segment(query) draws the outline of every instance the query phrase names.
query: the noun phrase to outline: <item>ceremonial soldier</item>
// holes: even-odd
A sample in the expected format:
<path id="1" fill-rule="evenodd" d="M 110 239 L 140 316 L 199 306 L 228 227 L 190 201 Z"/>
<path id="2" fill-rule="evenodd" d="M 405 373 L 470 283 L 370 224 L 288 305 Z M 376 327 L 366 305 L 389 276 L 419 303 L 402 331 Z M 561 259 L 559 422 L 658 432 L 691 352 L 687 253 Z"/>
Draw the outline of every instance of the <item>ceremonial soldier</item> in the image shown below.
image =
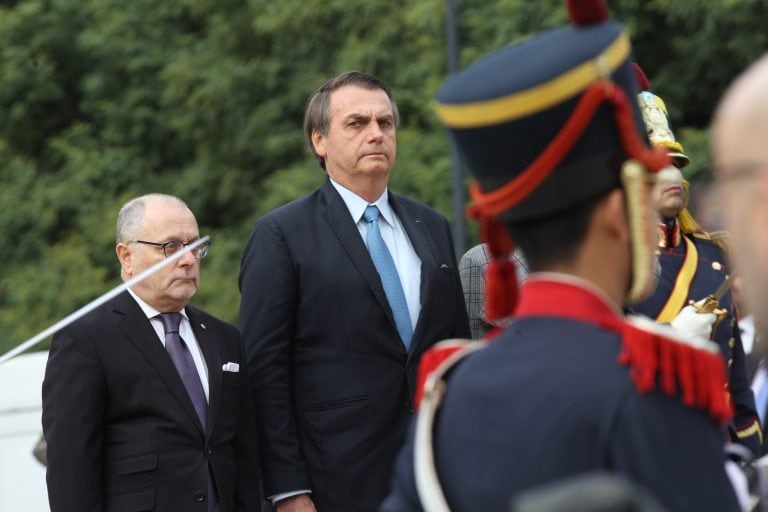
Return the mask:
<path id="1" fill-rule="evenodd" d="M 641 92 L 638 96 L 649 139 L 653 145 L 667 150 L 674 164 L 674 172 L 665 174 L 668 179 L 658 181 L 651 193 L 653 204 L 659 215 L 658 238 L 658 256 L 660 272 L 657 285 L 652 295 L 640 303 L 629 306 L 632 311 L 645 315 L 661 323 L 670 323 L 691 301 L 698 302 L 712 295 L 710 310 L 717 309 L 717 314 L 709 316 L 712 323 L 706 323 L 706 335 L 718 344 L 726 362 L 728 385 L 726 390 L 735 410 L 734 419 L 728 426 L 729 439 L 748 447 L 755 456 L 761 453 L 762 433 L 746 368 L 746 360 L 729 285 L 729 268 L 722 236 L 706 233 L 693 218 L 687 209 L 689 187 L 680 170 L 691 162 L 681 144 L 677 142 L 669 126 L 667 109 L 662 99 L 649 91 L 650 85 L 642 69 L 634 64 Z"/>
<path id="2" fill-rule="evenodd" d="M 621 307 L 627 300 L 636 301 L 652 287 L 655 217 L 648 196 L 652 177 L 670 163 L 665 151 L 649 147 L 639 108 L 629 40 L 619 24 L 608 21 L 604 3 L 582 0 L 568 3 L 575 26 L 551 30 L 489 55 L 449 79 L 437 95 L 437 112 L 459 147 L 473 175 L 471 216 L 478 220 L 493 258 L 487 272 L 487 313 L 492 319 L 514 314 L 512 323 L 489 341 L 466 344 L 452 341 L 425 354 L 420 370 L 427 380 L 418 415 L 397 463 L 392 489 L 381 511 L 508 511 L 511 499 L 524 490 L 593 471 L 612 472 L 645 488 L 668 510 L 677 512 L 710 510 L 739 511 L 739 503 L 726 474 L 722 427 L 732 416 L 725 394 L 725 365 L 715 344 L 705 339 L 679 337 L 672 329 L 642 318 L 623 318 Z M 518 245 L 532 272 L 517 296 L 514 267 L 507 255 Z M 429 365 L 443 359 L 434 372 Z"/>

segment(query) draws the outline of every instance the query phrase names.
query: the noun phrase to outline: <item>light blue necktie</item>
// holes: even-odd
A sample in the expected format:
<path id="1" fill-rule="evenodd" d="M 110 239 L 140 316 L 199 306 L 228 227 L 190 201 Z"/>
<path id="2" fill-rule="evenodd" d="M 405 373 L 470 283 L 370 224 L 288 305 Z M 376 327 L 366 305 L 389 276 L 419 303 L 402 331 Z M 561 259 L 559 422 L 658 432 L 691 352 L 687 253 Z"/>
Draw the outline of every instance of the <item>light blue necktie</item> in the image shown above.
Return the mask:
<path id="1" fill-rule="evenodd" d="M 405 296 L 393 259 L 381 235 L 378 223 L 379 209 L 372 204 L 366 207 L 363 217 L 368 224 L 366 239 L 369 251 L 374 264 L 380 276 L 383 287 L 395 320 L 398 332 L 407 351 L 410 347 L 413 330 Z"/>

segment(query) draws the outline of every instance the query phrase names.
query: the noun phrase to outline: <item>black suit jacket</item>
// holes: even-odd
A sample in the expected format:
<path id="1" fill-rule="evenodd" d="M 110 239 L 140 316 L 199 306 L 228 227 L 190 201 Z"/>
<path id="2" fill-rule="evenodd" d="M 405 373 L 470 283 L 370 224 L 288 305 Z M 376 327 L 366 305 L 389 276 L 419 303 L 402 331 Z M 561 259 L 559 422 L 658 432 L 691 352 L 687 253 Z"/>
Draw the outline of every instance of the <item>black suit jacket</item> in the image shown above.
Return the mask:
<path id="1" fill-rule="evenodd" d="M 255 224 L 243 257 L 240 277 L 241 297 L 240 320 L 246 343 L 253 394 L 257 403 L 264 491 L 265 496 L 308 488 L 320 512 L 375 510 L 389 488 L 393 462 L 404 437 L 410 415 L 418 360 L 425 349 L 443 339 L 470 335 L 448 221 L 428 207 L 389 193 L 390 202 L 421 261 L 421 308 L 409 353 L 401 343 L 382 284 L 363 240 L 342 198 L 327 179 L 320 190 L 273 211 Z"/>
<path id="2" fill-rule="evenodd" d="M 53 336 L 43 387 L 43 427 L 48 446 L 48 491 L 52 512 L 119 511 L 205 512 L 209 464 L 218 488 L 221 512 L 256 510 L 260 501 L 256 447 L 253 431 L 255 416 L 247 386 L 246 364 L 241 337 L 236 328 L 192 307 L 185 308 L 208 367 L 209 381 L 209 410 L 206 434 L 177 371 L 150 323 L 134 299 L 126 291 Z M 240 364 L 240 373 L 223 372 L 222 367 L 227 361 Z"/>

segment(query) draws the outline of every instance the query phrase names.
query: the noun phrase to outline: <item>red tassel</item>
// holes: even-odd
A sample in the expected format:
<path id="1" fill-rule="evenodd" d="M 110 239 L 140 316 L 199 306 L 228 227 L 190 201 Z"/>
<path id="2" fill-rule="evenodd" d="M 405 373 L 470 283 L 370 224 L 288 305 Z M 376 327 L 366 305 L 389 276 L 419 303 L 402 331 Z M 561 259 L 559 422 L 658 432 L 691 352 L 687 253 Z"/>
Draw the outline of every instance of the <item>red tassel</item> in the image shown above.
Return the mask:
<path id="1" fill-rule="evenodd" d="M 490 320 L 496 320 L 512 315 L 517 302 L 518 293 L 517 278 L 515 264 L 509 257 L 515 246 L 503 223 L 492 217 L 484 215 L 478 210 L 471 208 L 469 213 L 479 219 L 482 240 L 488 244 L 490 259 L 485 276 L 485 289 L 486 317 Z"/>
<path id="2" fill-rule="evenodd" d="M 567 5 L 571 21 L 576 26 L 583 26 L 595 24 L 603 22 L 607 20 L 609 16 L 607 8 L 604 0 L 568 0 Z"/>
<path id="3" fill-rule="evenodd" d="M 636 62 L 632 62 L 632 66 L 635 72 L 640 91 L 650 91 L 650 84 L 646 74 L 640 66 Z"/>
<path id="4" fill-rule="evenodd" d="M 490 262 L 486 271 L 486 281 L 485 285 L 486 297 L 486 315 L 489 320 L 497 320 L 512 315 L 517 302 L 518 294 L 517 278 L 516 274 L 515 265 L 507 256 L 502 256 Z"/>

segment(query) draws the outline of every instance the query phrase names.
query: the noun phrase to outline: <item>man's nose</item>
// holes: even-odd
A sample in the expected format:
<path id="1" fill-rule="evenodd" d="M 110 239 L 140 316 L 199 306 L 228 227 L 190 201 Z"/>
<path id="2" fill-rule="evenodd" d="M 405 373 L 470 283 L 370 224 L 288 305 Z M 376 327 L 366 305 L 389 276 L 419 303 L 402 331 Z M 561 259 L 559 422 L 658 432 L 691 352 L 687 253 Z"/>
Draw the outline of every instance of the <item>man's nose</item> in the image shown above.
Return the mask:
<path id="1" fill-rule="evenodd" d="M 381 140 L 383 137 L 383 131 L 380 126 L 378 122 L 374 120 L 370 123 L 369 130 L 369 135 L 372 140 Z"/>
<path id="2" fill-rule="evenodd" d="M 178 264 L 182 266 L 192 266 L 200 260 L 192 254 L 197 251 L 189 251 L 179 258 Z"/>

